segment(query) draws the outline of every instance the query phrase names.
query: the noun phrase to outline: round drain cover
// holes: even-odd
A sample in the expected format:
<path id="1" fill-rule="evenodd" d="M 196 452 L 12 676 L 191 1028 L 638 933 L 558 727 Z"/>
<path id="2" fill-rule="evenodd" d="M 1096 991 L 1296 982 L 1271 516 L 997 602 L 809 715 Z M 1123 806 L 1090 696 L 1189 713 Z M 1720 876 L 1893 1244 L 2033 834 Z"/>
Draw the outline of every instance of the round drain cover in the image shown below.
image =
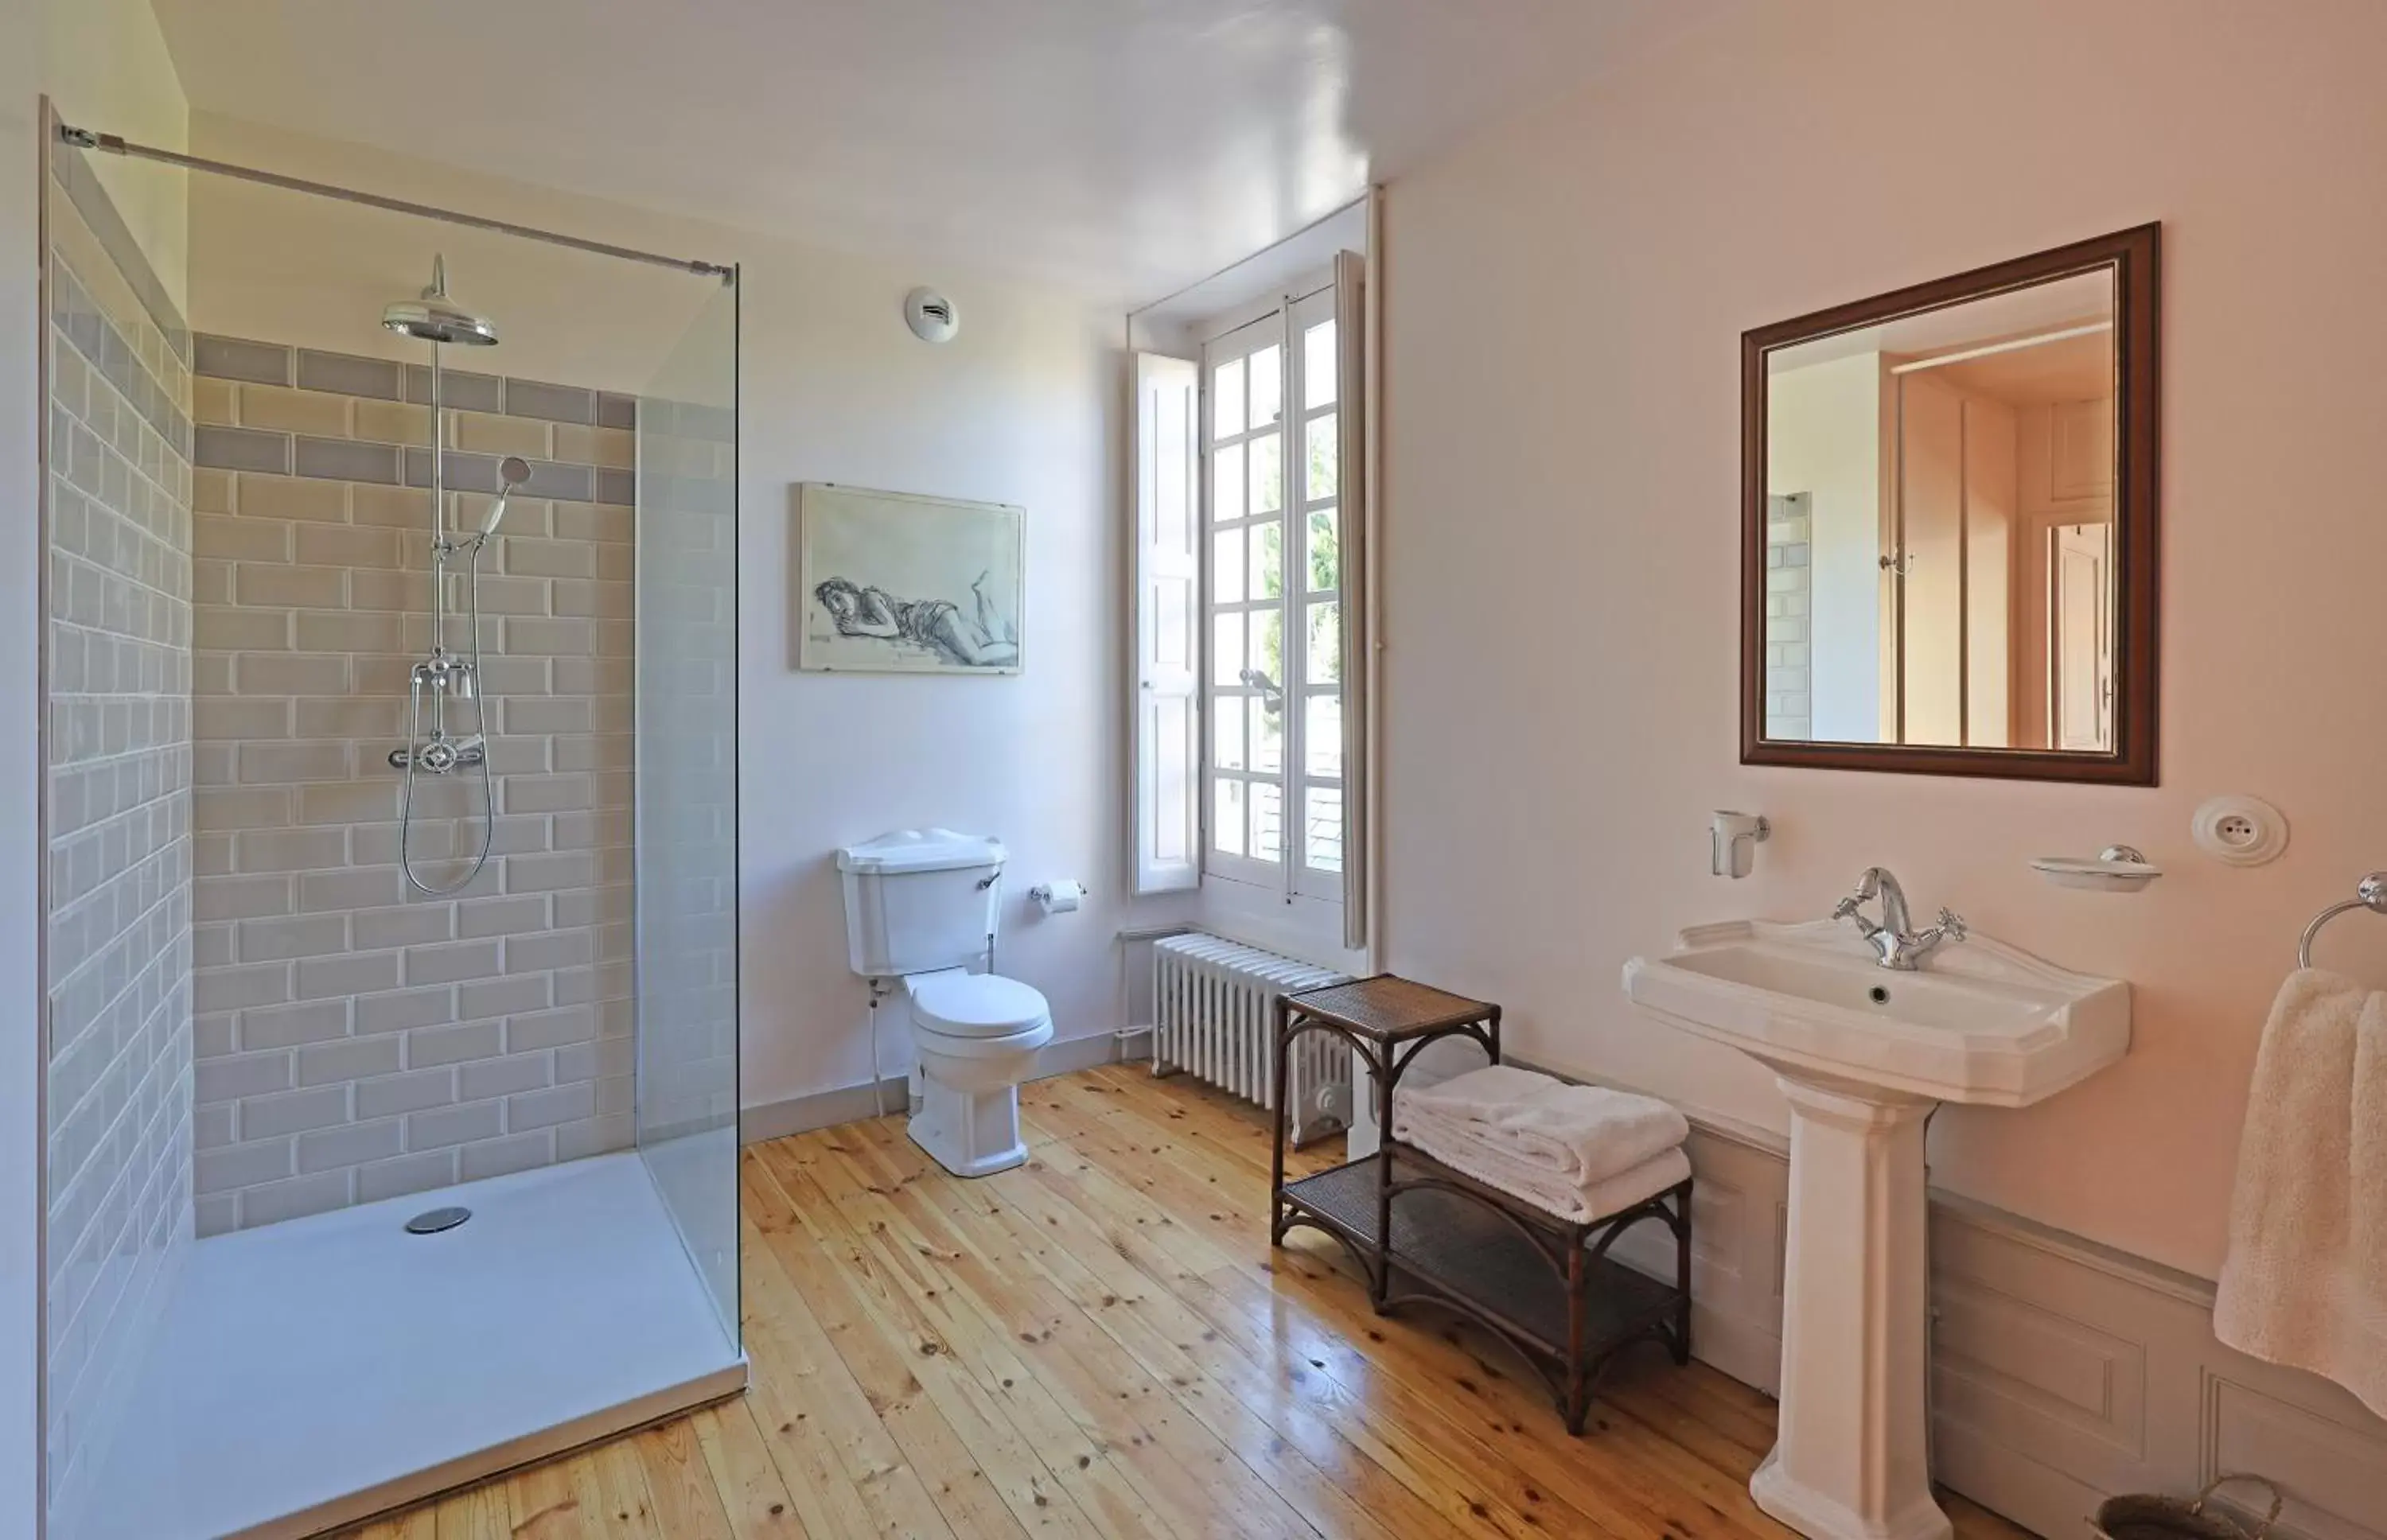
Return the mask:
<path id="1" fill-rule="evenodd" d="M 424 1212 L 409 1220 L 404 1227 L 410 1234 L 427 1235 L 441 1232 L 461 1225 L 471 1218 L 471 1209 L 461 1206 L 445 1206 Z"/>

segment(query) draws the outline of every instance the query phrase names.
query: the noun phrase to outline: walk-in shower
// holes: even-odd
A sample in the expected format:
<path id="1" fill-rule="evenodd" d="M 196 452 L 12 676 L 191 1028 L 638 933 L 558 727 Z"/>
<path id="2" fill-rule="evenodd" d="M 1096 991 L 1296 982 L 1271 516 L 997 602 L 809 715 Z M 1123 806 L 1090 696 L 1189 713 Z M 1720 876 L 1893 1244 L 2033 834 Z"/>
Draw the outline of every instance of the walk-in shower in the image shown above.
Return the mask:
<path id="1" fill-rule="evenodd" d="M 743 1381 L 737 1300 L 736 273 L 60 130 L 44 180 L 46 448 L 46 1077 L 44 1473 L 50 1540 L 305 1535 L 734 1391 Z M 187 243 L 146 246 L 119 208 L 187 206 Z"/>

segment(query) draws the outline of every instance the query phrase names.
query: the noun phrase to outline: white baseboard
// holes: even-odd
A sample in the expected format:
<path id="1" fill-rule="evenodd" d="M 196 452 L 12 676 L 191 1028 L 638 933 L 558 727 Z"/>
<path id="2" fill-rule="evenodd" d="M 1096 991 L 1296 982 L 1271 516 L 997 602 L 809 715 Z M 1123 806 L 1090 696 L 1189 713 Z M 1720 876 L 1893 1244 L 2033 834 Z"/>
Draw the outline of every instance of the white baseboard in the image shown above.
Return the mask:
<path id="1" fill-rule="evenodd" d="M 876 1089 L 868 1082 L 743 1107 L 739 1122 L 741 1143 L 781 1138 L 904 1109 L 910 1090 L 905 1077 L 889 1077 Z M 1150 1027 L 1140 1027 L 1051 1042 L 1039 1052 L 1029 1079 L 1042 1079 L 1132 1057 L 1136 1042 L 1149 1038 Z"/>

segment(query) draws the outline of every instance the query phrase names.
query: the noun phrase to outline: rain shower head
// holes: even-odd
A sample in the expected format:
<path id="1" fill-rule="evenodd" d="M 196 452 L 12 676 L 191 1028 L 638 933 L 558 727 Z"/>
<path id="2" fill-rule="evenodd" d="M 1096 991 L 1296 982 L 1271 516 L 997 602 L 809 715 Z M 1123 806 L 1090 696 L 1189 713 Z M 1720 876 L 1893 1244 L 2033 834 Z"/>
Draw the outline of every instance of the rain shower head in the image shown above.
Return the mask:
<path id="1" fill-rule="evenodd" d="M 485 519 L 480 534 L 485 538 L 494 534 L 504 514 L 511 496 L 530 480 L 532 466 L 522 457 L 510 455 L 500 461 L 497 470 L 503 488 L 492 504 Z"/>
<path id="2" fill-rule="evenodd" d="M 435 258 L 432 281 L 415 299 L 397 301 L 385 308 L 382 323 L 387 330 L 420 340 L 480 347 L 495 346 L 499 340 L 493 321 L 470 311 L 451 300 L 446 291 L 444 255 Z"/>

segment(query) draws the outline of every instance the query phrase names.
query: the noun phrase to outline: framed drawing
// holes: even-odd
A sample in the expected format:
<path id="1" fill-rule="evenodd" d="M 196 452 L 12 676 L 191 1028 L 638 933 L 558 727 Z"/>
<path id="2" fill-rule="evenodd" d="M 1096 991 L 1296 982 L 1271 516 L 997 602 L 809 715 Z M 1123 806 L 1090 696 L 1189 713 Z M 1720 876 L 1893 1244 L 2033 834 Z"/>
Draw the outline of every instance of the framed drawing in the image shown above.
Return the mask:
<path id="1" fill-rule="evenodd" d="M 1024 508 L 804 482 L 798 488 L 802 613 L 798 666 L 819 671 L 1016 675 L 1023 665 L 1019 626 L 1024 590 Z"/>

